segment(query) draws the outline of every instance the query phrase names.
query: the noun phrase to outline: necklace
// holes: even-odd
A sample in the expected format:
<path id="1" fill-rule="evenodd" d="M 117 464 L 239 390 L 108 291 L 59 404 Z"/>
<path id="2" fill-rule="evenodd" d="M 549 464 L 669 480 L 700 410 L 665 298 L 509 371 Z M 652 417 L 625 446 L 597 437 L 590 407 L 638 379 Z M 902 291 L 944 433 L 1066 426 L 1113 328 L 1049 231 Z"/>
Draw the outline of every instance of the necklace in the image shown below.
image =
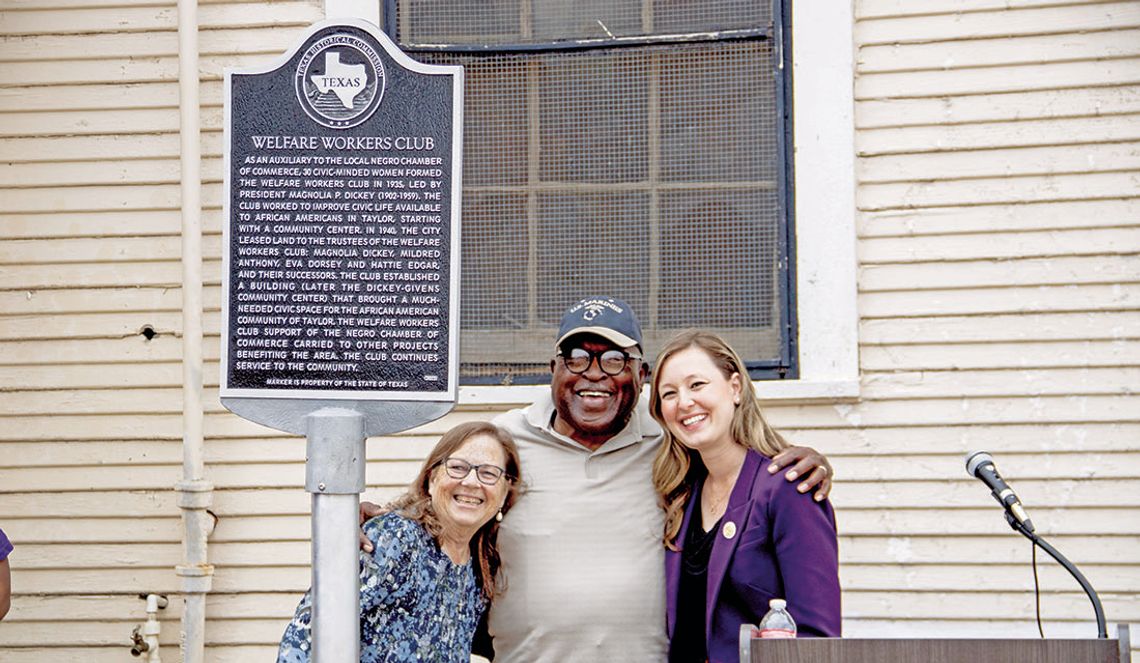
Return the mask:
<path id="1" fill-rule="evenodd" d="M 731 455 L 722 454 L 715 464 L 727 470 L 719 475 L 722 479 L 718 484 L 723 487 L 718 496 L 714 491 L 714 479 L 712 473 L 706 474 L 701 499 L 702 521 L 711 525 L 721 518 L 727 509 L 727 501 L 738 479 L 747 450 L 741 447 L 730 448 L 728 454 L 736 453 L 735 458 Z M 707 458 L 705 464 L 710 464 Z"/>
<path id="2" fill-rule="evenodd" d="M 701 501 L 708 502 L 704 504 L 703 514 L 705 523 L 713 523 L 724 513 L 727 500 L 732 490 L 733 484 L 729 484 L 727 488 L 722 491 L 720 495 L 714 497 L 714 493 L 712 489 L 711 482 L 707 482 L 705 486 L 707 490 L 703 491 L 704 499 Z"/>

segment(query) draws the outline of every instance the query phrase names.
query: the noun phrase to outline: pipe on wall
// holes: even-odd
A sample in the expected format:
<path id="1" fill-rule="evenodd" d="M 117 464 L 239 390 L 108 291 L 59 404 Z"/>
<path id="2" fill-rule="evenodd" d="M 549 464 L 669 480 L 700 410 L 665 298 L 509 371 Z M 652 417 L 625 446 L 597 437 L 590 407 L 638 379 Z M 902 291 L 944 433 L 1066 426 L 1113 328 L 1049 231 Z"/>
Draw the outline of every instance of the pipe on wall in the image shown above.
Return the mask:
<path id="1" fill-rule="evenodd" d="M 213 485 L 204 479 L 205 469 L 203 447 L 202 259 L 199 64 L 197 0 L 178 0 L 181 173 L 183 369 L 183 478 L 175 485 L 183 524 L 183 561 L 175 570 L 180 579 L 185 603 L 182 620 L 181 646 L 183 663 L 200 663 L 204 660 L 206 595 L 211 590 L 213 570 L 207 559 L 207 537 L 213 526 L 213 517 L 207 510 L 211 504 Z"/>

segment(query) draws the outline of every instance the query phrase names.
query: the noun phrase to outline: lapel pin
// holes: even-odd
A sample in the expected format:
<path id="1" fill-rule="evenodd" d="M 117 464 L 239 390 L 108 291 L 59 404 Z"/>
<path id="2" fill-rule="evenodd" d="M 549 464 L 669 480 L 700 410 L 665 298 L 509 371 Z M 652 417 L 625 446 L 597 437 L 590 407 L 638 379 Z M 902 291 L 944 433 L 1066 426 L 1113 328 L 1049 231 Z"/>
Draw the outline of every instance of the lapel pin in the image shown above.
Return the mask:
<path id="1" fill-rule="evenodd" d="M 735 535 L 737 530 L 736 525 L 732 521 L 728 521 L 723 525 L 722 532 L 723 536 L 727 539 L 732 539 Z"/>

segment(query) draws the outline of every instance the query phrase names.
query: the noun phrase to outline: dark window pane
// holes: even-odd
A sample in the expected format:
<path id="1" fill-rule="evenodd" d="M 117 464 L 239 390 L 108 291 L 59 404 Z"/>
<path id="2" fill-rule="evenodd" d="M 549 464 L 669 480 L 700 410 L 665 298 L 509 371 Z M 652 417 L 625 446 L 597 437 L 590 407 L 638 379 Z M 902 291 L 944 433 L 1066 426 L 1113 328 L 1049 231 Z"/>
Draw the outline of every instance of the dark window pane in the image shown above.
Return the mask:
<path id="1" fill-rule="evenodd" d="M 661 170 L 663 179 L 671 181 L 706 181 L 719 180 L 737 182 L 773 180 L 778 166 L 777 115 L 775 82 L 770 68 L 771 56 L 768 42 L 744 42 L 728 45 L 702 45 L 676 50 L 663 58 L 661 82 Z"/>
<path id="2" fill-rule="evenodd" d="M 647 69 L 645 56 L 627 51 L 542 56 L 539 78 L 541 155 L 539 162 L 540 177 L 544 181 L 624 182 L 643 180 L 647 173 Z"/>
<path id="3" fill-rule="evenodd" d="M 745 335 L 746 341 L 734 343 L 738 353 L 747 358 L 770 357 L 779 351 L 777 333 L 760 333 L 772 329 L 779 319 L 775 311 L 780 299 L 776 272 L 780 255 L 778 241 L 780 226 L 775 191 L 739 190 L 726 189 L 714 191 L 673 193 L 662 197 L 661 267 L 661 289 L 658 324 L 663 328 L 709 327 L 722 331 L 751 328 L 755 333 Z"/>
<path id="4" fill-rule="evenodd" d="M 399 29 L 401 41 L 407 43 L 511 43 L 521 41 L 522 33 L 519 12 L 519 0 L 422 0 L 399 0 L 398 9 Z"/>
<path id="5" fill-rule="evenodd" d="M 768 27 L 772 20 L 771 10 L 772 0 L 715 0 L 698 2 L 691 0 L 652 0 L 655 32 L 659 34 L 700 32 Z"/>
<path id="6" fill-rule="evenodd" d="M 587 193 L 583 194 L 544 194 L 539 197 L 538 273 L 538 315 L 540 323 L 556 327 L 564 310 L 577 299 L 590 294 L 618 294 L 638 312 L 647 311 L 646 280 L 649 264 L 650 246 L 648 240 L 648 196 L 643 193 Z"/>
<path id="7" fill-rule="evenodd" d="M 527 174 L 528 131 L 526 108 L 526 59 L 518 57 L 499 57 L 494 59 L 470 60 L 466 62 L 466 90 L 464 136 L 464 183 L 468 186 L 491 185 L 525 185 Z"/>
<path id="8" fill-rule="evenodd" d="M 644 34 L 641 1 L 619 0 L 575 0 L 571 2 L 564 0 L 532 0 L 535 18 L 534 38 L 539 41 L 553 41 L 569 39 L 601 39 Z"/>
<path id="9" fill-rule="evenodd" d="M 465 200 L 462 223 L 462 250 L 461 321 L 465 329 L 521 329 L 527 326 L 526 310 L 519 310 L 518 303 L 526 301 L 527 273 L 526 195 L 515 194 L 472 193 Z"/>

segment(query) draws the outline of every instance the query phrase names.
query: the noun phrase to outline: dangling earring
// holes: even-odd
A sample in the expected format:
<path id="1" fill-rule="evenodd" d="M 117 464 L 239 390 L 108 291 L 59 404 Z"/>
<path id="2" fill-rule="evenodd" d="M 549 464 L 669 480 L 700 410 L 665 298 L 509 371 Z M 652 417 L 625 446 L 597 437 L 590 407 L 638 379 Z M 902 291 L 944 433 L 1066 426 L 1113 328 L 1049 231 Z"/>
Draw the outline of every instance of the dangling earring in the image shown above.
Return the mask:
<path id="1" fill-rule="evenodd" d="M 734 398 L 734 404 L 738 406 L 740 404 L 740 400 L 739 396 L 738 396 Z"/>
<path id="2" fill-rule="evenodd" d="M 503 513 L 500 509 L 500 511 L 498 511 L 495 517 L 496 522 L 500 522 L 501 523 L 503 519 Z"/>

